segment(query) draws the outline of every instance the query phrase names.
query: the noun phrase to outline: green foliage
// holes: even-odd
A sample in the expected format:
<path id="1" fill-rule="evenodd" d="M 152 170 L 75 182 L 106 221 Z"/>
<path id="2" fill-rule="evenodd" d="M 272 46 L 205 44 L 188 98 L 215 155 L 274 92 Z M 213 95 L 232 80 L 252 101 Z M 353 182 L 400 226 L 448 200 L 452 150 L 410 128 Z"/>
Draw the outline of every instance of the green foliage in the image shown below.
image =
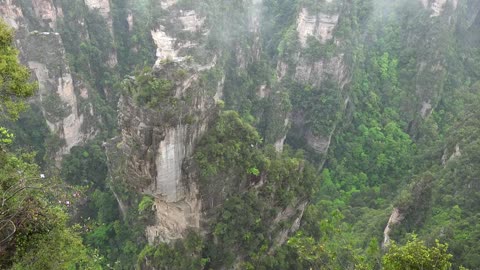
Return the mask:
<path id="1" fill-rule="evenodd" d="M 272 147 L 259 148 L 261 141 L 257 131 L 239 116 L 236 112 L 228 111 L 221 113 L 215 124 L 200 143 L 195 154 L 196 161 L 199 166 L 201 177 L 203 181 L 201 192 L 216 202 L 229 193 L 229 197 L 217 212 L 218 216 L 212 224 L 212 240 L 208 242 L 204 251 L 209 260 L 208 267 L 215 269 L 222 266 L 231 267 L 234 263 L 239 251 L 244 258 L 245 267 L 262 263 L 266 259 L 265 252 L 274 245 L 272 238 L 281 230 L 287 228 L 292 221 L 287 219 L 272 227 L 272 222 L 280 211 L 287 207 L 296 207 L 318 190 L 318 180 L 315 168 L 303 159 L 302 153 L 292 153 L 288 147 L 280 154 L 275 152 Z M 242 194 L 234 195 L 245 186 L 253 185 L 259 182 L 264 182 L 257 190 L 253 189 Z M 218 188 L 220 179 L 226 179 L 221 189 Z"/>
<path id="2" fill-rule="evenodd" d="M 416 235 L 413 235 L 411 240 L 410 240 L 403 246 L 399 246 L 393 242 L 382 259 L 383 265 L 383 269 L 388 270 L 399 270 L 410 269 L 414 270 L 418 269 L 433 270 L 450 270 L 452 265 L 450 261 L 453 256 L 447 252 L 448 245 L 444 244 L 440 244 L 437 240 L 434 247 L 426 247 L 423 241 L 417 239 Z"/>
<path id="3" fill-rule="evenodd" d="M 162 104 L 174 104 L 173 97 L 174 86 L 173 82 L 167 79 L 159 78 L 149 69 L 145 69 L 136 75 L 134 81 L 124 81 L 124 88 L 134 99 L 139 105 L 143 105 L 152 108 L 158 108 Z"/>
<path id="4" fill-rule="evenodd" d="M 100 145 L 101 142 L 92 141 L 83 147 L 73 147 L 70 154 L 64 157 L 61 174 L 68 183 L 83 186 L 87 200 L 83 201 L 76 208 L 76 215 L 71 218 L 82 225 L 82 235 L 86 244 L 97 250 L 106 259 L 101 263 L 105 267 L 113 267 L 117 269 L 124 267 L 129 269 L 134 267 L 135 261 L 131 259 L 136 256 L 145 243 L 144 230 L 149 216 L 154 211 L 139 213 L 137 207 L 129 208 L 123 220 L 118 204 L 107 177 L 107 169 L 105 153 Z M 118 193 L 122 196 L 128 195 L 128 199 L 123 202 L 138 205 L 136 197 L 131 194 Z M 118 186 L 114 186 L 115 192 L 119 192 Z"/>
<path id="5" fill-rule="evenodd" d="M 163 11 L 159 6 L 159 2 L 151 1 L 144 1 L 131 5 L 128 1 L 122 0 L 118 0 L 111 3 L 111 12 L 113 20 L 113 30 L 115 38 L 115 48 L 118 58 L 118 69 L 121 75 L 125 75 L 131 73 L 132 69 L 137 67 L 152 66 L 156 59 L 155 54 L 156 48 L 151 35 L 151 29 L 156 28 L 156 21 L 161 16 Z M 132 15 L 133 23 L 130 30 L 129 24 L 124 20 L 130 15 Z"/>
<path id="6" fill-rule="evenodd" d="M 33 83 L 29 83 L 30 73 L 27 68 L 19 64 L 17 57 L 19 52 L 13 47 L 13 42 L 14 32 L 0 19 L 0 112 L 2 113 L 2 117 L 7 116 L 14 119 L 18 118 L 20 112 L 24 111 L 26 107 L 25 106 L 24 99 L 33 95 L 37 85 Z"/>
<path id="7" fill-rule="evenodd" d="M 138 212 L 140 213 L 144 213 L 142 212 L 147 211 L 151 209 L 154 203 L 153 198 L 149 196 L 143 196 L 141 201 L 138 207 Z"/>
<path id="8" fill-rule="evenodd" d="M 154 246 L 147 245 L 140 253 L 138 257 L 137 268 L 154 267 L 157 269 L 168 270 L 198 269 L 199 270 L 203 269 L 209 260 L 202 257 L 202 251 L 204 247 L 204 243 L 202 237 L 197 232 L 190 231 L 183 241 L 178 241 L 171 246 L 167 244 L 160 244 L 154 247 Z"/>
<path id="9" fill-rule="evenodd" d="M 46 152 L 46 148 L 45 143 L 48 137 L 49 131 L 48 127 L 44 119 L 39 107 L 32 103 L 27 110 L 20 114 L 19 118 L 16 122 L 2 121 L 1 122 L 0 126 L 4 126 L 8 128 L 8 130 L 14 134 L 13 144 L 11 145 L 11 149 L 36 153 L 35 161 L 41 166 L 44 164 L 44 159 Z"/>
<path id="10" fill-rule="evenodd" d="M 0 148 L 2 148 L 6 145 L 12 144 L 14 136 L 13 134 L 8 132 L 8 130 L 2 127 L 0 127 Z"/>
<path id="11" fill-rule="evenodd" d="M 248 169 L 247 170 L 248 173 L 253 175 L 255 176 L 259 176 L 260 174 L 260 172 L 257 168 L 253 167 Z"/>
<path id="12" fill-rule="evenodd" d="M 84 213 L 96 219 L 100 224 L 109 223 L 115 222 L 119 218 L 120 212 L 119 214 L 118 204 L 114 196 L 110 190 L 102 191 L 100 189 L 96 189 L 90 197 L 89 195 L 90 199 L 88 206 L 87 204 L 87 209 L 79 209 L 84 211 Z"/>
<path id="13" fill-rule="evenodd" d="M 321 44 L 315 37 L 311 36 L 310 35 L 307 39 L 307 43 L 306 44 L 307 46 L 305 50 L 305 56 L 311 61 L 315 61 L 319 59 L 327 59 L 327 60 L 333 57 L 336 47 L 336 46 L 333 42 L 329 42 L 326 44 Z"/>
<path id="14" fill-rule="evenodd" d="M 292 25 L 291 27 L 287 29 L 283 35 L 283 36 L 282 40 L 278 46 L 278 55 L 286 58 L 287 59 L 291 59 L 295 53 L 297 48 L 299 47 L 300 43 L 298 39 L 298 35 L 295 28 Z"/>
<path id="15" fill-rule="evenodd" d="M 22 240 L 25 242 L 20 242 L 17 247 L 17 259 L 12 268 L 20 270 L 27 269 L 93 269 L 102 269 L 99 263 L 102 259 L 91 253 L 83 246 L 81 237 L 70 229 L 66 227 L 65 223 L 67 216 L 60 210 L 52 209 L 49 218 L 53 221 L 58 223 L 48 229 L 43 233 L 30 235 Z"/>
<path id="16" fill-rule="evenodd" d="M 307 237 L 303 236 L 301 232 L 296 235 L 292 237 L 288 240 L 287 245 L 288 246 L 295 250 L 298 256 L 301 261 L 305 262 L 316 269 L 321 269 L 322 262 L 321 257 L 324 252 L 324 248 L 311 237 Z"/>
<path id="17" fill-rule="evenodd" d="M 298 38 L 292 25 L 297 21 L 297 1 L 287 0 L 266 0 L 262 2 L 264 6 L 261 28 L 264 43 L 263 46 L 267 55 L 271 58 L 278 56 L 276 55 L 285 56 L 290 55 L 293 51 L 293 47 L 298 45 Z"/>
<path id="18" fill-rule="evenodd" d="M 223 71 L 222 69 L 213 67 L 215 68 L 213 68 L 201 73 L 200 81 L 201 83 L 202 88 L 204 88 L 210 93 L 216 93 L 218 89 L 219 85 L 218 84 L 222 79 L 223 75 L 224 77 Z"/>
<path id="19" fill-rule="evenodd" d="M 263 111 L 261 113 L 261 121 L 257 126 L 261 134 L 264 139 L 264 144 L 273 144 L 283 137 L 284 137 L 290 127 L 288 124 L 287 120 L 292 107 L 289 94 L 285 91 L 277 91 L 276 93 L 272 93 L 268 98 L 263 99 L 259 105 Z"/>
<path id="20" fill-rule="evenodd" d="M 72 107 L 71 109 L 68 104 L 65 104 L 57 93 L 51 93 L 42 100 L 42 106 L 45 110 L 47 119 L 52 122 L 57 122 L 65 118 L 69 115 L 70 115 L 72 111 Z"/>
<path id="21" fill-rule="evenodd" d="M 105 258 L 107 264 L 116 269 L 123 268 L 133 269 L 135 264 L 134 258 L 140 253 L 142 247 L 146 245 L 146 240 L 144 236 L 145 227 L 139 224 L 140 218 L 136 215 L 127 216 L 133 220 L 116 220 L 101 224 L 94 220 L 92 220 L 84 226 L 88 227 L 88 231 L 84 237 L 86 244 L 98 250 Z"/>
<path id="22" fill-rule="evenodd" d="M 99 143 L 92 142 L 84 146 L 76 146 L 71 149 L 70 154 L 65 157 L 62 162 L 61 173 L 62 178 L 69 183 L 76 185 L 93 185 L 93 187 L 105 188 L 105 180 L 107 176 L 107 166 L 105 153 Z"/>
<path id="23" fill-rule="evenodd" d="M 0 126 L 0 192 L 2 196 L 2 202 L 0 206 L 0 248 L 2 255 L 0 261 L 2 267 L 13 267 L 13 269 L 72 269 L 72 267 L 81 267 L 85 269 L 100 269 L 97 261 L 92 260 L 92 256 L 82 243 L 81 238 L 66 225 L 67 216 L 61 208 L 53 205 L 51 198 L 56 202 L 64 190 L 58 188 L 58 184 L 52 179 L 41 178 L 38 167 L 33 161 L 34 154 L 15 155 L 6 151 L 5 144 L 11 144 L 13 136 L 4 128 Z M 17 52 L 12 46 L 13 34 L 4 23 L 0 21 L 0 110 L 12 118 L 17 118 L 19 114 L 24 108 L 24 98 L 31 96 L 36 86 L 28 82 L 30 75 L 27 69 L 18 63 Z"/>
<path id="24" fill-rule="evenodd" d="M 292 92 L 292 104 L 296 110 L 301 110 L 305 115 L 305 124 L 314 135 L 329 137 L 341 115 L 342 105 L 342 99 L 338 85 L 332 79 L 326 79 L 324 83 L 322 83 L 322 87 L 305 86 L 300 84 L 294 83 L 289 87 Z"/>
<path id="25" fill-rule="evenodd" d="M 57 26 L 62 36 L 63 42 L 74 72 L 82 76 L 82 79 L 89 82 L 103 94 L 105 94 L 104 89 L 112 86 L 111 74 L 109 65 L 112 55 L 115 51 L 113 42 L 107 22 L 97 10 L 91 10 L 85 6 L 84 1 L 74 0 L 60 0 L 59 3 L 62 7 L 63 15 Z M 84 38 L 88 34 L 88 39 Z"/>
<path id="26" fill-rule="evenodd" d="M 241 196 L 236 196 L 229 199 L 225 204 L 216 223 L 213 228 L 213 235 L 217 243 L 208 246 L 208 252 L 211 263 L 210 267 L 218 267 L 222 265 L 230 266 L 233 264 L 237 251 L 249 256 L 253 256 L 257 252 L 266 249 L 269 245 L 268 237 L 269 239 L 268 225 L 269 221 L 273 219 L 273 212 L 268 210 L 268 204 L 252 191 Z M 239 248 L 237 250 L 230 248 L 235 245 Z"/>
<path id="27" fill-rule="evenodd" d="M 262 170 L 262 159 L 258 146 L 261 142 L 261 138 L 255 129 L 240 118 L 237 112 L 231 111 L 227 111 L 221 113 L 214 127 L 210 130 L 208 135 L 198 144 L 198 149 L 195 155 L 195 159 L 200 167 L 202 178 L 207 179 L 212 176 L 216 176 L 219 172 L 234 168 L 244 168 L 244 174 L 250 168 L 254 167 L 258 170 Z"/>
<path id="28" fill-rule="evenodd" d="M 63 199 L 64 190 L 55 179 L 48 179 L 40 178 L 40 174 L 36 165 L 31 163 L 34 155 L 23 155 L 18 157 L 2 151 L 0 154 L 1 158 L 0 167 L 0 191 L 4 194 L 2 206 L 0 208 L 0 219 L 3 225 L 0 231 L 2 240 L 1 247 L 4 252 L 1 261 L 2 266 L 7 266 L 14 262 L 14 269 L 68 269 L 75 265 L 84 266 L 88 269 L 98 269 L 98 263 L 91 260 L 91 253 L 83 246 L 80 236 L 66 225 L 67 216 L 62 209 L 55 205 L 58 199 Z"/>

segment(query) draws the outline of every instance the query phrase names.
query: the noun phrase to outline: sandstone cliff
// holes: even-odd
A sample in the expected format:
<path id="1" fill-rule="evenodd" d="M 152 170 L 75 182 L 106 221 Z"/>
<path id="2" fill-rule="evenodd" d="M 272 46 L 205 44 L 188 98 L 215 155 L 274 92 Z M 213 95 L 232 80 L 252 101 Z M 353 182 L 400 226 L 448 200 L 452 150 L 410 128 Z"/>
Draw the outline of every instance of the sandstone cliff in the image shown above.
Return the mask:
<path id="1" fill-rule="evenodd" d="M 58 167 L 62 157 L 74 146 L 81 144 L 94 137 L 97 132 L 95 126 L 95 109 L 89 101 L 89 92 L 93 90 L 87 87 L 79 78 L 72 74 L 62 37 L 57 28 L 58 23 L 63 17 L 63 8 L 48 0 L 35 0 L 28 5 L 24 5 L 16 1 L 3 1 L 0 5 L 0 14 L 5 21 L 16 30 L 16 45 L 19 49 L 22 62 L 31 69 L 35 80 L 39 82 L 39 90 L 36 96 L 32 101 L 39 104 L 46 122 L 51 131 L 62 143 L 53 155 Z"/>

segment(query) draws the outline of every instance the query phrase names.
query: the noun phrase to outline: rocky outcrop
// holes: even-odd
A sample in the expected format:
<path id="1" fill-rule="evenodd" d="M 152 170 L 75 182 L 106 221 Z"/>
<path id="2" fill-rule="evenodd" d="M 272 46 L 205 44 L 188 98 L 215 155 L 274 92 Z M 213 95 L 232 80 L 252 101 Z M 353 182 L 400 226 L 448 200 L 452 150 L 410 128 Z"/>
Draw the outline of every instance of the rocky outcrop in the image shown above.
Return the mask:
<path id="1" fill-rule="evenodd" d="M 458 18 L 459 14 L 457 10 L 459 3 L 455 0 L 422 0 L 421 3 L 430 15 L 425 21 L 430 26 L 423 30 L 423 37 L 419 38 L 420 33 L 414 33 L 412 37 L 408 37 L 411 43 L 404 46 L 410 46 L 417 47 L 423 54 L 418 56 L 418 60 L 416 68 L 417 72 L 415 80 L 415 90 L 418 101 L 416 104 L 414 119 L 411 133 L 415 133 L 416 125 L 420 122 L 429 117 L 438 104 L 443 92 L 448 72 L 447 60 L 448 50 L 445 39 L 448 35 L 454 35 L 457 28 L 457 23 L 459 19 L 469 24 L 472 19 L 467 16 L 464 18 Z"/>
<path id="2" fill-rule="evenodd" d="M 113 25 L 113 20 L 111 12 L 110 0 L 85 0 L 85 4 L 89 10 L 96 12 L 98 12 L 105 20 L 110 33 L 109 33 L 112 38 L 114 38 Z M 114 67 L 118 64 L 117 53 L 115 49 L 111 48 L 110 54 L 109 56 L 108 63 L 109 67 L 113 68 Z"/>
<path id="3" fill-rule="evenodd" d="M 430 17 L 436 17 L 440 16 L 444 12 L 446 8 L 450 7 L 454 9 L 454 10 L 457 8 L 458 4 L 458 0 L 420 0 L 424 8 L 431 10 L 431 14 Z"/>
<path id="4" fill-rule="evenodd" d="M 281 79 L 291 76 L 299 83 L 317 89 L 322 89 L 327 80 L 332 82 L 337 85 L 341 95 L 346 95 L 343 90 L 350 81 L 349 67 L 346 63 L 345 59 L 345 55 L 342 51 L 342 41 L 335 37 L 335 30 L 342 15 L 342 8 L 339 1 L 327 1 L 314 11 L 308 7 L 302 7 L 297 16 L 296 23 L 299 45 L 301 46 L 293 60 L 280 60 L 277 65 L 277 76 Z M 293 111 L 292 126 L 295 131 L 295 135 L 296 139 L 304 140 L 311 150 L 319 154 L 324 154 L 328 151 L 333 133 L 335 129 L 336 123 L 333 123 L 331 127 L 325 127 L 329 131 L 324 135 L 315 134 L 306 124 L 306 119 L 313 117 L 327 117 L 306 115 L 303 111 Z M 318 57 L 313 57 L 305 52 L 311 50 L 310 46 L 316 46 Z M 325 54 L 320 52 L 331 50 L 331 53 Z M 342 106 L 339 106 L 337 110 L 342 111 Z M 312 44 L 316 42 L 320 44 Z"/>
<path id="5" fill-rule="evenodd" d="M 156 47 L 156 54 L 157 60 L 155 65 L 159 66 L 163 60 L 172 60 L 176 62 L 180 62 L 186 60 L 190 55 L 191 51 L 201 46 L 200 41 L 207 35 L 208 31 L 205 27 L 205 22 L 206 18 L 200 15 L 194 10 L 183 10 L 175 8 L 175 1 L 165 1 L 161 2 L 163 8 L 168 8 L 171 15 L 166 17 L 164 21 L 156 25 L 151 31 L 151 36 Z M 172 25 L 181 26 L 178 28 L 173 29 Z M 196 37 L 198 34 L 200 38 Z"/>
<path id="6" fill-rule="evenodd" d="M 295 73 L 295 79 L 304 84 L 310 84 L 314 86 L 320 86 L 323 80 L 328 76 L 332 77 L 343 87 L 348 81 L 348 74 L 346 65 L 344 63 L 344 54 L 341 53 L 331 56 L 318 57 L 313 59 L 299 51 L 299 56 L 296 62 Z M 300 44 L 302 48 L 308 47 L 307 41 L 310 37 L 324 45 L 329 41 L 334 41 L 334 30 L 338 24 L 341 13 L 341 9 L 333 4 L 324 4 L 330 7 L 323 12 L 312 12 L 306 7 L 302 8 L 297 18 L 296 27 Z M 284 73 L 285 68 L 280 64 L 280 73 Z M 334 42 L 338 46 L 340 42 L 338 40 Z"/>
<path id="7" fill-rule="evenodd" d="M 14 3 L 14 0 L 7 0 L 0 3 L 0 13 L 3 20 L 13 28 L 15 29 L 19 29 L 21 25 L 25 25 L 25 23 L 22 9 Z"/>
<path id="8" fill-rule="evenodd" d="M 311 36 L 313 37 L 322 43 L 325 43 L 333 38 L 333 31 L 337 24 L 339 19 L 339 14 L 328 14 L 324 13 L 310 14 L 307 8 L 302 8 L 297 20 L 297 30 L 299 35 L 299 39 L 302 47 L 306 47 L 307 43 L 307 38 Z"/>
<path id="9" fill-rule="evenodd" d="M 283 127 L 285 131 L 283 136 L 277 139 L 274 143 L 274 147 L 277 152 L 283 152 L 284 146 L 285 141 L 287 137 L 287 135 L 286 133 L 289 128 L 290 124 L 290 116 L 288 112 L 285 118 Z"/>
<path id="10" fill-rule="evenodd" d="M 23 53 L 28 59 L 28 65 L 34 73 L 39 84 L 39 89 L 38 96 L 44 116 L 51 132 L 59 137 L 64 143 L 55 155 L 57 162 L 61 161 L 61 157 L 69 152 L 72 147 L 78 145 L 95 136 L 95 130 L 91 127 L 84 127 L 84 114 L 80 112 L 78 104 L 81 97 L 77 97 L 74 87 L 74 81 L 67 62 L 65 53 L 59 33 L 47 32 L 40 33 L 34 32 L 29 34 L 26 39 L 26 45 L 21 47 Z M 43 50 L 38 48 L 48 48 L 52 53 L 47 56 L 43 54 Z M 88 93 L 83 88 L 83 97 L 88 97 Z"/>
<path id="11" fill-rule="evenodd" d="M 404 218 L 399 209 L 398 208 L 394 208 L 389 219 L 387 224 L 384 230 L 384 239 L 382 245 L 382 246 L 384 249 L 388 247 L 390 243 L 390 234 L 392 230 L 393 226 L 394 226 L 400 223 Z"/>
<path id="12" fill-rule="evenodd" d="M 202 206 L 199 196 L 197 182 L 187 180 L 188 175 L 184 168 L 185 161 L 192 157 L 197 142 L 205 132 L 216 110 L 216 103 L 213 96 L 215 92 L 208 92 L 199 85 L 199 73 L 206 71 L 193 64 L 173 63 L 156 65 L 158 76 L 168 78 L 175 82 L 176 87 L 171 96 L 176 99 L 177 106 L 173 111 L 163 108 L 149 109 L 140 107 L 131 97 L 123 96 L 119 103 L 119 127 L 121 131 L 121 135 L 110 142 L 107 147 L 107 154 L 114 186 L 120 183 L 124 184 L 142 194 L 153 196 L 155 202 L 154 206 L 156 215 L 153 225 L 146 227 L 146 234 L 151 243 L 157 241 L 166 242 L 183 237 L 188 228 L 200 228 L 200 222 Z M 188 73 L 181 80 L 172 78 L 180 70 Z M 129 157 L 127 159 L 118 157 Z M 184 99 L 188 96 L 189 100 Z"/>
<path id="13" fill-rule="evenodd" d="M 333 132 L 330 135 L 323 137 L 313 135 L 311 131 L 307 131 L 305 137 L 308 145 L 312 148 L 318 153 L 327 153 L 328 149 L 330 145 Z"/>
<path id="14" fill-rule="evenodd" d="M 443 167 L 444 166 L 446 166 L 448 162 L 449 162 L 461 157 L 462 155 L 461 150 L 459 144 L 456 144 L 453 151 L 449 151 L 449 149 L 447 148 L 445 148 L 444 152 L 441 159 Z"/>
<path id="15" fill-rule="evenodd" d="M 306 84 L 310 84 L 314 86 L 321 86 L 322 81 L 327 78 L 331 78 L 338 83 L 341 89 L 349 82 L 350 78 L 349 79 L 348 69 L 343 59 L 344 55 L 340 54 L 329 59 L 320 59 L 312 63 L 309 59 L 304 58 L 300 59 L 296 67 L 295 72 L 295 78 L 300 82 Z"/>
<path id="16" fill-rule="evenodd" d="M 110 15 L 111 10 L 109 0 L 85 0 L 85 3 L 88 8 L 92 10 L 97 10 L 102 16 L 103 17 L 108 20 L 111 21 L 111 13 Z"/>
<path id="17" fill-rule="evenodd" d="M 164 9 L 167 9 L 174 5 L 179 1 L 177 0 L 160 0 L 161 7 Z"/>
<path id="18" fill-rule="evenodd" d="M 62 17 L 62 9 L 55 6 L 51 0 L 35 0 L 31 2 L 34 14 L 37 18 L 37 24 L 30 24 L 31 19 L 27 20 L 21 7 L 10 0 L 0 4 L 0 13 L 12 27 L 16 29 L 16 45 L 20 52 L 20 58 L 31 70 L 39 85 L 39 90 L 36 96 L 32 101 L 39 104 L 46 122 L 51 132 L 57 136 L 59 148 L 55 149 L 54 158 L 58 167 L 62 156 L 70 151 L 72 147 L 78 145 L 95 136 L 96 132 L 94 126 L 85 124 L 85 117 L 93 118 L 94 110 L 92 105 L 88 101 L 89 94 L 87 88 L 80 82 L 75 80 L 70 69 L 61 35 L 56 32 L 43 32 L 35 29 L 44 28 L 55 29 L 58 18 Z M 80 101 L 85 103 L 81 110 L 79 105 Z"/>
<path id="19" fill-rule="evenodd" d="M 160 65 L 161 61 L 168 59 L 174 59 L 172 60 L 178 59 L 177 54 L 178 56 L 178 52 L 174 49 L 174 44 L 175 40 L 174 38 L 169 36 L 160 28 L 158 29 L 151 30 L 151 34 L 157 48 L 156 53 L 157 61 L 155 65 L 157 66 Z"/>
<path id="20" fill-rule="evenodd" d="M 179 18 L 184 28 L 182 29 L 185 31 L 191 32 L 195 32 L 200 30 L 204 24 L 206 18 L 198 16 L 194 10 L 189 10 L 191 11 L 181 11 L 181 15 Z"/>
<path id="21" fill-rule="evenodd" d="M 288 228 L 281 230 L 276 236 L 273 242 L 273 244 L 269 252 L 271 253 L 278 247 L 282 245 L 287 241 L 288 237 L 295 233 L 300 227 L 301 220 L 308 204 L 307 200 L 306 201 L 299 202 L 294 206 L 290 206 L 286 208 L 281 212 L 277 216 L 274 221 L 274 224 L 277 224 L 281 222 L 284 222 L 288 220 L 292 220 L 292 225 Z"/>
<path id="22" fill-rule="evenodd" d="M 42 25 L 45 25 L 54 30 L 56 29 L 58 17 L 59 18 L 63 17 L 63 12 L 61 8 L 57 8 L 54 3 L 50 0 L 33 0 L 32 3 L 33 10 L 36 17 Z"/>

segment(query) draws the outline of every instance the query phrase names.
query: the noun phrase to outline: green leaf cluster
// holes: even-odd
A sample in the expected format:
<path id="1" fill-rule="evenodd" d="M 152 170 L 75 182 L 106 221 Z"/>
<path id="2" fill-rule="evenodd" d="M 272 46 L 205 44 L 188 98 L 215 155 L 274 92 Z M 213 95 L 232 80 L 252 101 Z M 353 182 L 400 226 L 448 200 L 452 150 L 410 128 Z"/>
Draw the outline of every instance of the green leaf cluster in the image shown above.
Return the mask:
<path id="1" fill-rule="evenodd" d="M 433 270 L 446 270 L 451 269 L 452 264 L 450 261 L 453 256 L 447 252 L 448 245 L 439 243 L 438 239 L 433 247 L 426 247 L 423 241 L 417 239 L 416 235 L 413 235 L 411 240 L 410 240 L 403 246 L 399 246 L 395 243 L 392 243 L 388 248 L 388 252 L 382 257 L 383 269 L 388 270 L 402 270 L 409 269 L 414 270 L 418 269 Z"/>
<path id="2" fill-rule="evenodd" d="M 0 21 L 0 112 L 5 116 L 7 115 L 14 119 L 18 119 L 19 113 L 26 109 L 24 99 L 33 95 L 33 94 L 38 85 L 29 82 L 30 76 L 29 70 L 25 67 L 19 64 L 18 55 L 18 51 L 13 46 L 13 42 L 14 32 L 2 21 Z"/>

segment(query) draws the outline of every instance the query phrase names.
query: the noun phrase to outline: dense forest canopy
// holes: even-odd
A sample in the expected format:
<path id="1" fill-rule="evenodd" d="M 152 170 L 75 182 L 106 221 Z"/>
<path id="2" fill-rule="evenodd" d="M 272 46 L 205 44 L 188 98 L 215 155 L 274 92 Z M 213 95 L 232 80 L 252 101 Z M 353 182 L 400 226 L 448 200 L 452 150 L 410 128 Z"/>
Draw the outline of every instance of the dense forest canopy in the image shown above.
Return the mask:
<path id="1" fill-rule="evenodd" d="M 480 69 L 480 5 L 474 0 L 250 0 L 246 1 L 136 0 L 21 0 L 0 2 L 0 188 L 0 269 L 436 269 L 480 269 Z"/>

